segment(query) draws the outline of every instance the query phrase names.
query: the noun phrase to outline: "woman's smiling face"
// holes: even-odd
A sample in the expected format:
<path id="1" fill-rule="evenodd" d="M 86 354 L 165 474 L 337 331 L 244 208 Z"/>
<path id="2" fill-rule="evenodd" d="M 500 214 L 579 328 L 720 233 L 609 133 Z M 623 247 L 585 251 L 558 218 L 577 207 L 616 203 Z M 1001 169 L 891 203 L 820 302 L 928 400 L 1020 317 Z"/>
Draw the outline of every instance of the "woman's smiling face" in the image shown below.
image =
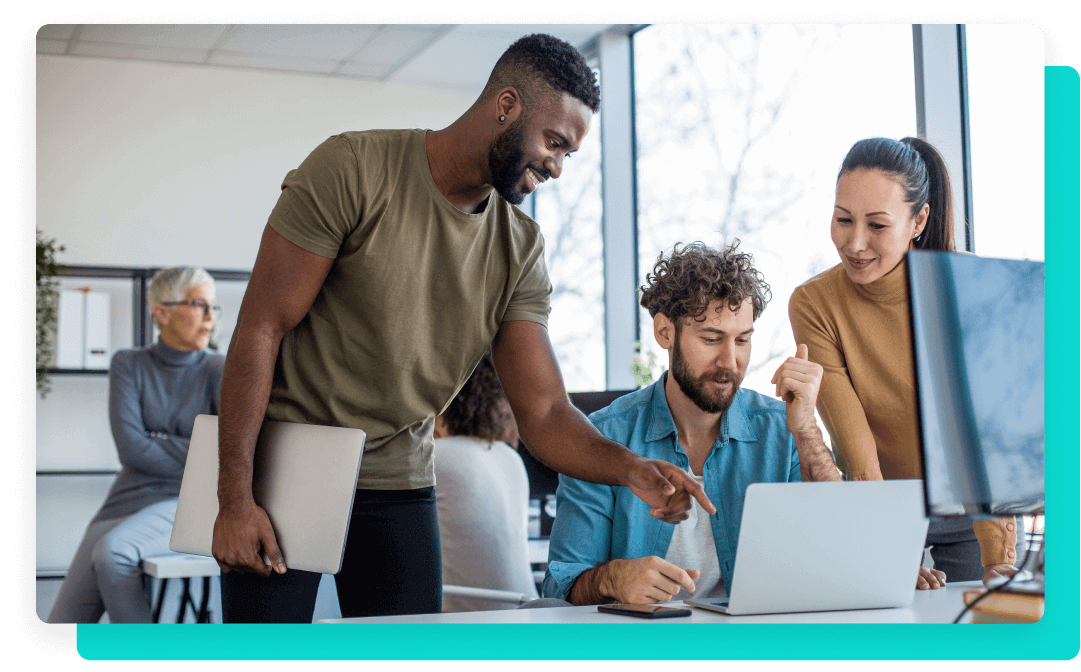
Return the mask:
<path id="1" fill-rule="evenodd" d="M 915 217 L 911 216 L 911 204 L 905 201 L 905 190 L 898 181 L 883 171 L 872 169 L 856 169 L 843 174 L 838 180 L 835 205 L 831 227 L 831 237 L 849 278 L 856 284 L 867 284 L 877 280 L 897 266 L 911 247 L 912 240 L 922 232 L 927 220 L 929 207 L 925 204 Z"/>

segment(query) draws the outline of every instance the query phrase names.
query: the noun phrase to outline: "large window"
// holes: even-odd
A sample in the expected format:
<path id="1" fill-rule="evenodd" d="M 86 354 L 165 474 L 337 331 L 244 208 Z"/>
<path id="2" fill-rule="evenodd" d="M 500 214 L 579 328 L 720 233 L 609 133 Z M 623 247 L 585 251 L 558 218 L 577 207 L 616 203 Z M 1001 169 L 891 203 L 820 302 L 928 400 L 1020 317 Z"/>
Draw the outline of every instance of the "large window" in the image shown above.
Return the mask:
<path id="1" fill-rule="evenodd" d="M 791 25 L 654 25 L 634 34 L 638 205 L 638 277 L 643 280 L 661 252 L 678 242 L 702 241 L 717 247 L 738 237 L 772 287 L 773 300 L 756 325 L 752 360 L 743 386 L 771 395 L 774 388 L 769 381 L 780 362 L 795 351 L 786 304 L 794 287 L 839 262 L 829 236 L 836 173 L 846 152 L 857 139 L 875 136 L 898 138 L 916 133 L 912 28 L 908 24 L 879 26 Z M 640 323 L 643 348 L 654 352 L 661 363 L 668 359 L 652 338 L 652 322 L 643 310 Z"/>
<path id="2" fill-rule="evenodd" d="M 875 136 L 898 138 L 917 134 L 912 25 L 652 25 L 632 35 L 637 229 L 621 215 L 605 225 L 634 241 L 639 254 L 625 275 L 640 284 L 660 254 L 675 243 L 699 240 L 717 246 L 738 238 L 772 286 L 773 301 L 756 326 L 754 353 L 745 386 L 771 394 L 769 379 L 780 360 L 795 348 L 786 314 L 789 295 L 798 284 L 838 263 L 828 232 L 837 168 L 855 140 Z M 1019 27 L 968 26 L 969 129 L 976 251 L 987 256 L 1042 257 L 1042 141 L 1042 107 L 1017 101 L 1042 99 L 1039 31 L 1018 35 Z M 568 161 L 562 177 L 538 189 L 532 208 L 546 238 L 546 258 L 555 291 L 549 332 L 569 390 L 580 391 L 606 388 L 605 306 L 625 300 L 626 290 L 605 289 L 600 113 L 580 151 Z M 656 375 L 667 358 L 653 341 L 651 321 L 643 310 L 639 315 L 641 345 L 657 358 Z M 605 109 L 616 127 L 631 123 L 630 113 Z M 631 362 L 633 355 L 617 337 L 615 360 Z M 1000 44 L 1016 44 L 1019 39 L 1036 47 L 1004 52 Z M 951 65 L 934 61 L 930 72 Z"/>
<path id="3" fill-rule="evenodd" d="M 1044 141 L 1043 36 L 1037 27 L 1012 25 L 967 25 L 965 29 L 967 46 L 967 68 L 974 238 L 976 254 L 985 256 L 1044 260 L 1043 147 Z"/>
<path id="4" fill-rule="evenodd" d="M 549 320 L 549 334 L 568 391 L 605 390 L 605 343 L 603 253 L 601 226 L 603 212 L 601 188 L 601 119 L 599 113 L 594 115 L 590 131 L 577 152 L 565 160 L 561 177 L 542 185 L 535 193 L 535 218 L 540 225 L 545 239 L 545 259 L 553 286 L 552 311 Z"/>

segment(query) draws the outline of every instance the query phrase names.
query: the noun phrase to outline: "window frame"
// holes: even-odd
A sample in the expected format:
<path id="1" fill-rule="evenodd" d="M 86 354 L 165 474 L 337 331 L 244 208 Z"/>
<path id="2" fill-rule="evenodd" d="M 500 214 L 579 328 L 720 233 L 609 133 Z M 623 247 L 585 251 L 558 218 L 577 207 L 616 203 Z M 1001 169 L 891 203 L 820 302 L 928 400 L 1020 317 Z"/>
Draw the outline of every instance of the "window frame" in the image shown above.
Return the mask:
<path id="1" fill-rule="evenodd" d="M 604 288 L 606 380 L 607 390 L 633 389 L 637 385 L 630 364 L 636 357 L 636 344 L 643 337 L 637 298 L 638 227 L 633 35 L 652 24 L 624 24 L 608 28 L 582 47 L 586 58 L 601 71 L 601 96 L 604 113 L 601 117 L 602 229 Z M 964 240 L 957 240 L 959 249 L 974 250 L 974 238 L 968 117 L 967 74 L 964 24 L 912 24 L 917 135 L 935 145 L 942 152 L 954 181 L 955 212 L 963 219 Z M 527 212 L 536 213 L 531 199 Z"/>

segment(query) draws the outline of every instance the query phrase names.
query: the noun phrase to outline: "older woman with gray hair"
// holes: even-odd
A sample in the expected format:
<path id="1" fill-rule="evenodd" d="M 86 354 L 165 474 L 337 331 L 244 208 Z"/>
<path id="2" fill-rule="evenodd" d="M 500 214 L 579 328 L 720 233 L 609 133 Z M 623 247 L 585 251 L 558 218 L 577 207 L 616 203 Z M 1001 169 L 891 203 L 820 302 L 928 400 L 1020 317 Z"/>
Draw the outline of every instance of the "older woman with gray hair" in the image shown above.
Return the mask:
<path id="1" fill-rule="evenodd" d="M 160 333 L 158 342 L 145 348 L 116 351 L 109 369 L 109 420 L 122 467 L 102 506 L 89 525 L 47 620 L 51 623 L 94 623 L 107 611 L 111 623 L 151 622 L 150 602 L 141 571 L 142 558 L 169 553 L 168 545 L 194 420 L 197 414 L 217 414 L 223 356 L 206 350 L 218 312 L 213 279 L 203 268 L 174 266 L 157 272 L 148 285 L 147 300 Z"/>

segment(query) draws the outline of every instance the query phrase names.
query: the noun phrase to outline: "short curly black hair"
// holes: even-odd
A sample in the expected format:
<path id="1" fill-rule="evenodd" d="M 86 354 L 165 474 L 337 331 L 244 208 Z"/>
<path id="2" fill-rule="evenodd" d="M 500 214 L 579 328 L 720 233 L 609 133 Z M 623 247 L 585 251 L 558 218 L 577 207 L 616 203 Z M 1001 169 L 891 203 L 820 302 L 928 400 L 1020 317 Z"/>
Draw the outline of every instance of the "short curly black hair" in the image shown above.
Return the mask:
<path id="1" fill-rule="evenodd" d="M 685 316 L 699 321 L 705 320 L 704 314 L 712 300 L 725 301 L 732 310 L 737 310 L 749 297 L 753 302 L 753 320 L 758 318 L 772 297 L 769 286 L 760 272 L 753 267 L 753 257 L 748 253 L 738 251 L 739 239 L 717 251 L 698 241 L 682 247 L 678 242 L 667 257 L 660 255 L 651 273 L 647 273 L 645 285 L 641 286 L 641 305 L 654 317 L 659 313 L 668 317 L 680 328 Z"/>
<path id="2" fill-rule="evenodd" d="M 534 87 L 538 79 L 542 80 L 557 93 L 568 93 L 589 107 L 594 113 L 600 108 L 600 91 L 595 75 L 580 52 L 571 44 L 550 35 L 538 33 L 520 38 L 509 47 L 498 60 L 480 97 L 484 101 L 506 86 L 514 86 L 523 98 L 523 103 L 529 108 L 541 95 Z"/>
<path id="3" fill-rule="evenodd" d="M 499 439 L 504 433 L 513 417 L 509 405 L 496 373 L 490 351 L 486 351 L 474 371 L 442 415 L 450 435 L 469 436 L 491 441 Z"/>

